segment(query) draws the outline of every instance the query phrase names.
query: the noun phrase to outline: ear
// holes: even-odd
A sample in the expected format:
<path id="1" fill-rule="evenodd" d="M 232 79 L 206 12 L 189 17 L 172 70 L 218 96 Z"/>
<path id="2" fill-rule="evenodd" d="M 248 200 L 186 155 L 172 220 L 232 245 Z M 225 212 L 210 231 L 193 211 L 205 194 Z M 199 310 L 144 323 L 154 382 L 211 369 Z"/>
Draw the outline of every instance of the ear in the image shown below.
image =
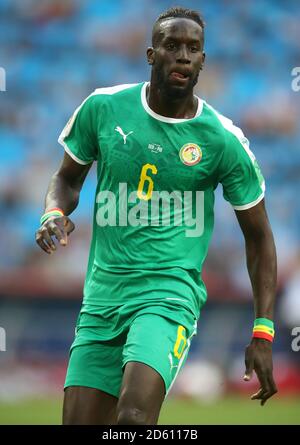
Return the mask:
<path id="1" fill-rule="evenodd" d="M 153 65 L 154 64 L 155 56 L 155 52 L 153 48 L 154 47 L 149 47 L 147 50 L 147 57 L 148 63 L 149 65 Z"/>
<path id="2" fill-rule="evenodd" d="M 202 54 L 202 57 L 201 70 L 203 69 L 203 66 L 205 62 L 206 54 L 204 51 Z"/>

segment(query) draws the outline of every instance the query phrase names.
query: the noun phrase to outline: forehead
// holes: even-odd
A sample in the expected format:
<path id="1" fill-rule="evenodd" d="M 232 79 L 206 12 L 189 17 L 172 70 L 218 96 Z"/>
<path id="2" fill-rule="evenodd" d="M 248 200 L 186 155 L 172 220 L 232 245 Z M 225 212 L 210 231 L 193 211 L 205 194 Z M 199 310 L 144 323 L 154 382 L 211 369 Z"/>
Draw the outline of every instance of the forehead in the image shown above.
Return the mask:
<path id="1" fill-rule="evenodd" d="M 184 39 L 193 40 L 198 40 L 202 41 L 203 35 L 203 31 L 201 26 L 193 20 L 184 18 L 172 18 L 161 21 L 156 31 L 160 40 L 164 40 L 168 38 Z"/>

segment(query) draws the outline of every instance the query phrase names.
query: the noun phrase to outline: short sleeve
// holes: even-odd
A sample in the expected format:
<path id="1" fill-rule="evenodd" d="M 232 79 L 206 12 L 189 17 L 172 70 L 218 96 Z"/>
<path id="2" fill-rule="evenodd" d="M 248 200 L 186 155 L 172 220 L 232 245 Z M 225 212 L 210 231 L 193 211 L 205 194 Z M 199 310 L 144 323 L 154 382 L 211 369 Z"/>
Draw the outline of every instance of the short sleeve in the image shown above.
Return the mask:
<path id="1" fill-rule="evenodd" d="M 248 140 L 244 135 L 241 129 L 232 125 L 229 130 L 225 129 L 225 146 L 222 158 L 219 167 L 219 182 L 221 182 L 223 187 L 223 194 L 225 199 L 230 202 L 235 210 L 245 210 L 254 206 L 264 198 L 265 190 L 265 181 L 255 156 L 250 149 Z"/>
<path id="2" fill-rule="evenodd" d="M 84 165 L 92 162 L 97 159 L 98 153 L 98 145 L 97 124 L 99 116 L 99 106 L 98 101 L 96 101 L 97 96 L 93 94 L 86 98 L 83 102 L 75 111 L 64 128 L 58 139 L 58 141 L 64 148 L 67 153 L 77 162 Z"/>

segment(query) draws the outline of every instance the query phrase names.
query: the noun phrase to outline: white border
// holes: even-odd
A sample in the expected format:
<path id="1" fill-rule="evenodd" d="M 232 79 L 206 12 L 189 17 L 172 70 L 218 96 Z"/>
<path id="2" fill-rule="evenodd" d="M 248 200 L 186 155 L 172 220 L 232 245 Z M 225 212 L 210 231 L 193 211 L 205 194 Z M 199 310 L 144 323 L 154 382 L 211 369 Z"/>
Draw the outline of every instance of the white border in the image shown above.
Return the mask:
<path id="1" fill-rule="evenodd" d="M 73 160 L 82 165 L 87 165 L 93 162 L 95 160 L 88 161 L 84 161 L 75 156 L 75 155 L 67 145 L 64 141 L 63 139 L 58 142 L 63 146 L 63 147 L 66 152 Z"/>
<path id="2" fill-rule="evenodd" d="M 255 206 L 256 205 L 264 198 L 265 194 L 264 191 L 256 200 L 250 203 L 244 205 L 238 206 L 231 205 L 236 210 L 245 210 L 250 209 L 250 208 Z"/>
<path id="3" fill-rule="evenodd" d="M 172 118 L 160 115 L 153 111 L 149 106 L 146 97 L 146 92 L 147 86 L 151 83 L 149 82 L 145 82 L 142 88 L 141 93 L 141 99 L 143 107 L 147 113 L 155 119 L 166 123 L 174 124 L 186 122 L 191 121 L 194 119 L 198 118 L 201 114 L 203 109 L 203 101 L 197 96 L 195 95 L 193 96 L 197 98 L 198 102 L 197 112 L 193 118 L 186 119 L 182 119 Z"/>
<path id="4" fill-rule="evenodd" d="M 187 340 L 187 347 L 186 347 L 180 360 L 179 361 L 177 370 L 173 379 L 171 382 L 169 387 L 167 391 L 166 390 L 165 398 L 167 397 L 170 391 L 174 384 L 179 372 L 180 372 L 181 368 L 183 364 L 184 359 L 186 355 L 189 351 L 191 343 L 192 337 L 196 335 L 197 331 L 197 321 L 196 319 L 193 327 L 194 329 L 191 335 Z"/>
<path id="5" fill-rule="evenodd" d="M 231 133 L 237 138 L 241 145 L 248 155 L 254 165 L 256 158 L 254 154 L 250 149 L 249 146 L 249 141 L 244 135 L 241 129 L 233 124 L 232 120 L 227 118 L 218 112 L 211 106 L 205 102 L 206 106 L 214 113 L 221 123 L 223 127 Z M 238 210 L 245 210 L 249 209 L 257 204 L 264 198 L 266 186 L 265 185 L 265 180 L 260 185 L 261 191 L 262 189 L 262 194 L 254 201 L 245 205 L 237 206 L 232 205 L 233 209 Z"/>

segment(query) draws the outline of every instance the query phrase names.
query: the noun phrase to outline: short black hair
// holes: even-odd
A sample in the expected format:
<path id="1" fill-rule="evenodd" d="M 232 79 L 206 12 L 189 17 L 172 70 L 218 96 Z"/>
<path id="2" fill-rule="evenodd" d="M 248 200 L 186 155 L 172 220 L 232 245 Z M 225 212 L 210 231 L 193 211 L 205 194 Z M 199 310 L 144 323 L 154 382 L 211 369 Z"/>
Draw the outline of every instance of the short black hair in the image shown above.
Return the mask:
<path id="1" fill-rule="evenodd" d="M 184 18 L 189 19 L 194 21 L 201 26 L 201 27 L 203 31 L 203 44 L 204 42 L 204 33 L 205 23 L 203 18 L 200 13 L 194 10 L 177 6 L 178 7 L 172 7 L 167 10 L 159 15 L 159 16 L 156 20 L 153 26 L 152 37 L 152 43 L 154 47 L 155 43 L 154 38 L 154 32 L 158 24 L 163 21 L 167 19 L 178 18 Z"/>

